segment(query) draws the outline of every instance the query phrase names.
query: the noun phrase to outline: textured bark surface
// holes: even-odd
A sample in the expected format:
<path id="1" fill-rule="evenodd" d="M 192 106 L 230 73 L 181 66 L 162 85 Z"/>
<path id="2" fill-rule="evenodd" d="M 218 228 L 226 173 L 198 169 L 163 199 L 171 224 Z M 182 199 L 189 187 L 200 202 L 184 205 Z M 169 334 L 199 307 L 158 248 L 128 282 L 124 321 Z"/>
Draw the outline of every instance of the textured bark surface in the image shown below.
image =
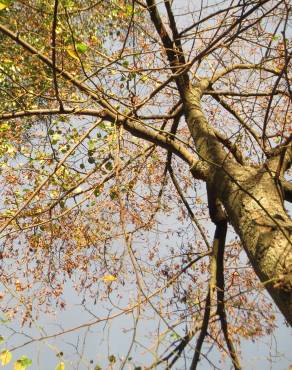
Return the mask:
<path id="1" fill-rule="evenodd" d="M 223 203 L 230 222 L 239 236 L 251 263 L 260 280 L 266 288 L 289 324 L 292 325 L 292 244 L 291 239 L 292 223 L 283 205 L 283 196 L 281 188 L 275 178 L 275 162 L 268 169 L 268 163 L 258 168 L 244 166 L 236 162 L 222 147 L 208 123 L 201 107 L 200 101 L 203 92 L 208 86 L 208 80 L 203 80 L 196 86 L 185 93 L 184 100 L 186 119 L 200 157 L 209 163 L 209 172 L 207 184 L 217 194 L 213 194 Z"/>
<path id="2" fill-rule="evenodd" d="M 291 326 L 292 324 L 292 250 L 291 239 L 292 223 L 286 213 L 277 187 L 270 175 L 265 169 L 258 170 L 245 168 L 242 172 L 236 179 L 241 188 L 231 180 L 227 180 L 225 188 L 221 184 L 220 197 L 224 205 L 231 223 L 240 237 L 246 252 L 253 267 L 258 276 Z"/>

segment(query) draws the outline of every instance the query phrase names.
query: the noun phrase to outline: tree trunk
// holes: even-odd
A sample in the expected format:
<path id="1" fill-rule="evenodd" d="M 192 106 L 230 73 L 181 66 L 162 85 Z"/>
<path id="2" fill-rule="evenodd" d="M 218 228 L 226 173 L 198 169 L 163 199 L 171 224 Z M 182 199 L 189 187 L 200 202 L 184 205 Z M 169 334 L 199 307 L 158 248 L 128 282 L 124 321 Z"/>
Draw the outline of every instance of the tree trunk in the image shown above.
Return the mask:
<path id="1" fill-rule="evenodd" d="M 250 261 L 257 275 L 290 325 L 292 326 L 292 245 L 291 241 L 292 223 L 285 210 L 283 204 L 282 192 L 273 176 L 275 172 L 269 170 L 267 162 L 264 166 L 256 168 L 241 165 L 232 158 L 231 154 L 226 152 L 217 139 L 202 110 L 200 101 L 203 92 L 209 85 L 208 80 L 202 80 L 198 85 L 187 90 L 183 98 L 184 102 L 185 116 L 199 156 L 209 164 L 209 175 L 207 181 L 208 186 L 216 192 L 215 196 L 223 203 L 228 216 L 228 220 L 233 226 L 240 238 Z"/>
<path id="2" fill-rule="evenodd" d="M 292 326 L 292 248 L 291 241 L 292 223 L 283 206 L 280 192 L 272 177 L 264 167 L 258 170 L 245 168 L 240 170 L 239 174 L 234 176 L 234 179 L 229 178 L 224 181 L 217 181 L 218 193 L 219 197 L 224 205 L 230 222 L 239 236 L 242 242 L 249 259 L 260 280 L 266 288 L 289 324 Z"/>

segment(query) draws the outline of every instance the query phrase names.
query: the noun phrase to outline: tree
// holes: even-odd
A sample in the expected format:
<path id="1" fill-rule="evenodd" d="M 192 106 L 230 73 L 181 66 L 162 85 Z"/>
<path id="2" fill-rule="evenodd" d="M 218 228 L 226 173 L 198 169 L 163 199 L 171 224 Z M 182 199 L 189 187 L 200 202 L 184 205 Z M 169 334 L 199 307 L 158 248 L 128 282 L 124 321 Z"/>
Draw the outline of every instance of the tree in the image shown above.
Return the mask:
<path id="1" fill-rule="evenodd" d="M 225 345 L 235 368 L 241 368 L 237 345 L 242 337 L 254 338 L 272 330 L 275 318 L 269 300 L 261 289 L 266 289 L 288 324 L 292 325 L 292 262 L 291 239 L 292 223 L 283 202 L 292 200 L 292 187 L 288 180 L 292 157 L 290 88 L 291 46 L 288 29 L 291 6 L 287 0 L 211 1 L 209 5 L 176 1 L 135 0 L 87 1 L 1 0 L 1 114 L 1 118 L 2 244 L 2 280 L 7 292 L 10 285 L 17 293 L 17 304 L 6 306 L 6 313 L 12 317 L 21 303 L 25 305 L 22 322 L 29 322 L 39 309 L 50 309 L 53 299 L 63 308 L 62 292 L 65 282 L 75 276 L 75 287 L 88 301 L 100 291 L 100 299 L 108 300 L 111 294 L 119 295 L 123 285 L 136 288 L 136 303 L 125 306 L 121 313 L 139 311 L 146 304 L 159 315 L 172 339 L 172 344 L 164 355 L 160 352 L 154 366 L 164 363 L 171 368 L 184 351 L 188 351 L 191 369 L 197 368 L 206 338 L 224 352 Z M 181 245 L 159 248 L 160 233 L 170 239 L 174 232 Z M 171 286 L 174 293 L 165 293 L 164 301 L 158 309 L 158 297 Z M 237 234 L 226 240 L 227 226 Z M 210 243 L 210 220 L 216 230 Z M 38 298 L 32 299 L 34 289 L 38 289 Z"/>

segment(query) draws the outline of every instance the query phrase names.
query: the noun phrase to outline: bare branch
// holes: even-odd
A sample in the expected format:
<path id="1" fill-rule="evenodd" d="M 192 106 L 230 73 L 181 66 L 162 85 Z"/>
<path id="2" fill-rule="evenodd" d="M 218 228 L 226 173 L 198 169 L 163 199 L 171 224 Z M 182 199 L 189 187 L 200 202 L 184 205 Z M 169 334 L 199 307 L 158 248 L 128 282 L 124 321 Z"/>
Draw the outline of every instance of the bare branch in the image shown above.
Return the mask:
<path id="1" fill-rule="evenodd" d="M 211 81 L 213 83 L 217 82 L 220 78 L 224 77 L 227 74 L 236 70 L 263 70 L 270 73 L 277 75 L 279 75 L 279 72 L 274 69 L 266 67 L 262 64 L 231 64 L 222 70 L 217 72 L 212 78 Z"/>

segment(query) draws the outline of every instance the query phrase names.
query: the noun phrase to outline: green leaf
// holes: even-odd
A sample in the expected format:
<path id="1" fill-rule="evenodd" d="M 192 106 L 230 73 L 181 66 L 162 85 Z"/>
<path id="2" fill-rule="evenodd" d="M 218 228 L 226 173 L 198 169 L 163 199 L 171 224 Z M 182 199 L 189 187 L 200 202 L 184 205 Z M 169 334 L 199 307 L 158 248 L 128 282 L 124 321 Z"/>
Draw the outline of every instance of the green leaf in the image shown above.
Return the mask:
<path id="1" fill-rule="evenodd" d="M 88 150 L 92 150 L 91 151 L 95 149 L 96 148 L 96 144 L 95 140 L 92 139 L 88 141 Z"/>
<path id="2" fill-rule="evenodd" d="M 171 336 L 173 338 L 178 340 L 180 337 L 177 333 L 171 333 L 170 337 Z"/>
<path id="3" fill-rule="evenodd" d="M 94 194 L 97 198 L 100 194 L 100 189 L 98 188 L 97 187 L 94 191 Z"/>
<path id="4" fill-rule="evenodd" d="M 134 10 L 132 5 L 126 5 L 126 7 L 125 11 L 127 16 L 131 16 Z"/>
<path id="5" fill-rule="evenodd" d="M 26 356 L 24 355 L 22 356 L 21 356 L 19 360 L 17 360 L 21 362 L 23 366 L 27 367 L 31 365 L 32 365 L 32 360 Z"/>
<path id="6" fill-rule="evenodd" d="M 116 361 L 116 357 L 114 355 L 110 355 L 109 358 L 109 362 L 111 363 L 115 363 Z"/>
<path id="7" fill-rule="evenodd" d="M 10 125 L 7 123 L 2 123 L 0 126 L 0 132 L 4 132 L 10 130 Z M 1 7 L 1 2 L 0 5 Z"/>
<path id="8" fill-rule="evenodd" d="M 54 133 L 52 136 L 52 141 L 56 143 L 57 142 L 61 139 L 61 135 L 57 133 Z"/>
<path id="9" fill-rule="evenodd" d="M 1 334 L 0 337 L 0 344 L 4 342 L 4 338 Z"/>
<path id="10" fill-rule="evenodd" d="M 14 370 L 24 370 L 28 367 L 32 365 L 32 360 L 26 356 L 24 355 L 23 355 L 15 362 L 14 366 Z"/>
<path id="11" fill-rule="evenodd" d="M 122 63 L 122 64 L 126 69 L 129 65 L 129 64 L 128 60 L 124 60 Z"/>
<path id="12" fill-rule="evenodd" d="M 76 43 L 75 46 L 77 52 L 82 54 L 86 52 L 88 48 L 88 46 L 86 44 L 81 42 L 82 43 Z"/>
<path id="13" fill-rule="evenodd" d="M 277 137 L 276 136 L 275 141 L 277 144 L 281 142 L 281 137 L 279 137 L 281 136 Z"/>
<path id="14" fill-rule="evenodd" d="M 273 41 L 277 41 L 281 39 L 281 35 L 277 34 L 279 35 L 274 35 L 272 38 Z"/>
<path id="15" fill-rule="evenodd" d="M 113 168 L 113 166 L 112 162 L 106 162 L 105 167 L 107 170 L 111 171 Z"/>
<path id="16" fill-rule="evenodd" d="M 110 193 L 110 198 L 113 200 L 117 198 L 117 193 L 113 190 L 111 190 Z"/>

